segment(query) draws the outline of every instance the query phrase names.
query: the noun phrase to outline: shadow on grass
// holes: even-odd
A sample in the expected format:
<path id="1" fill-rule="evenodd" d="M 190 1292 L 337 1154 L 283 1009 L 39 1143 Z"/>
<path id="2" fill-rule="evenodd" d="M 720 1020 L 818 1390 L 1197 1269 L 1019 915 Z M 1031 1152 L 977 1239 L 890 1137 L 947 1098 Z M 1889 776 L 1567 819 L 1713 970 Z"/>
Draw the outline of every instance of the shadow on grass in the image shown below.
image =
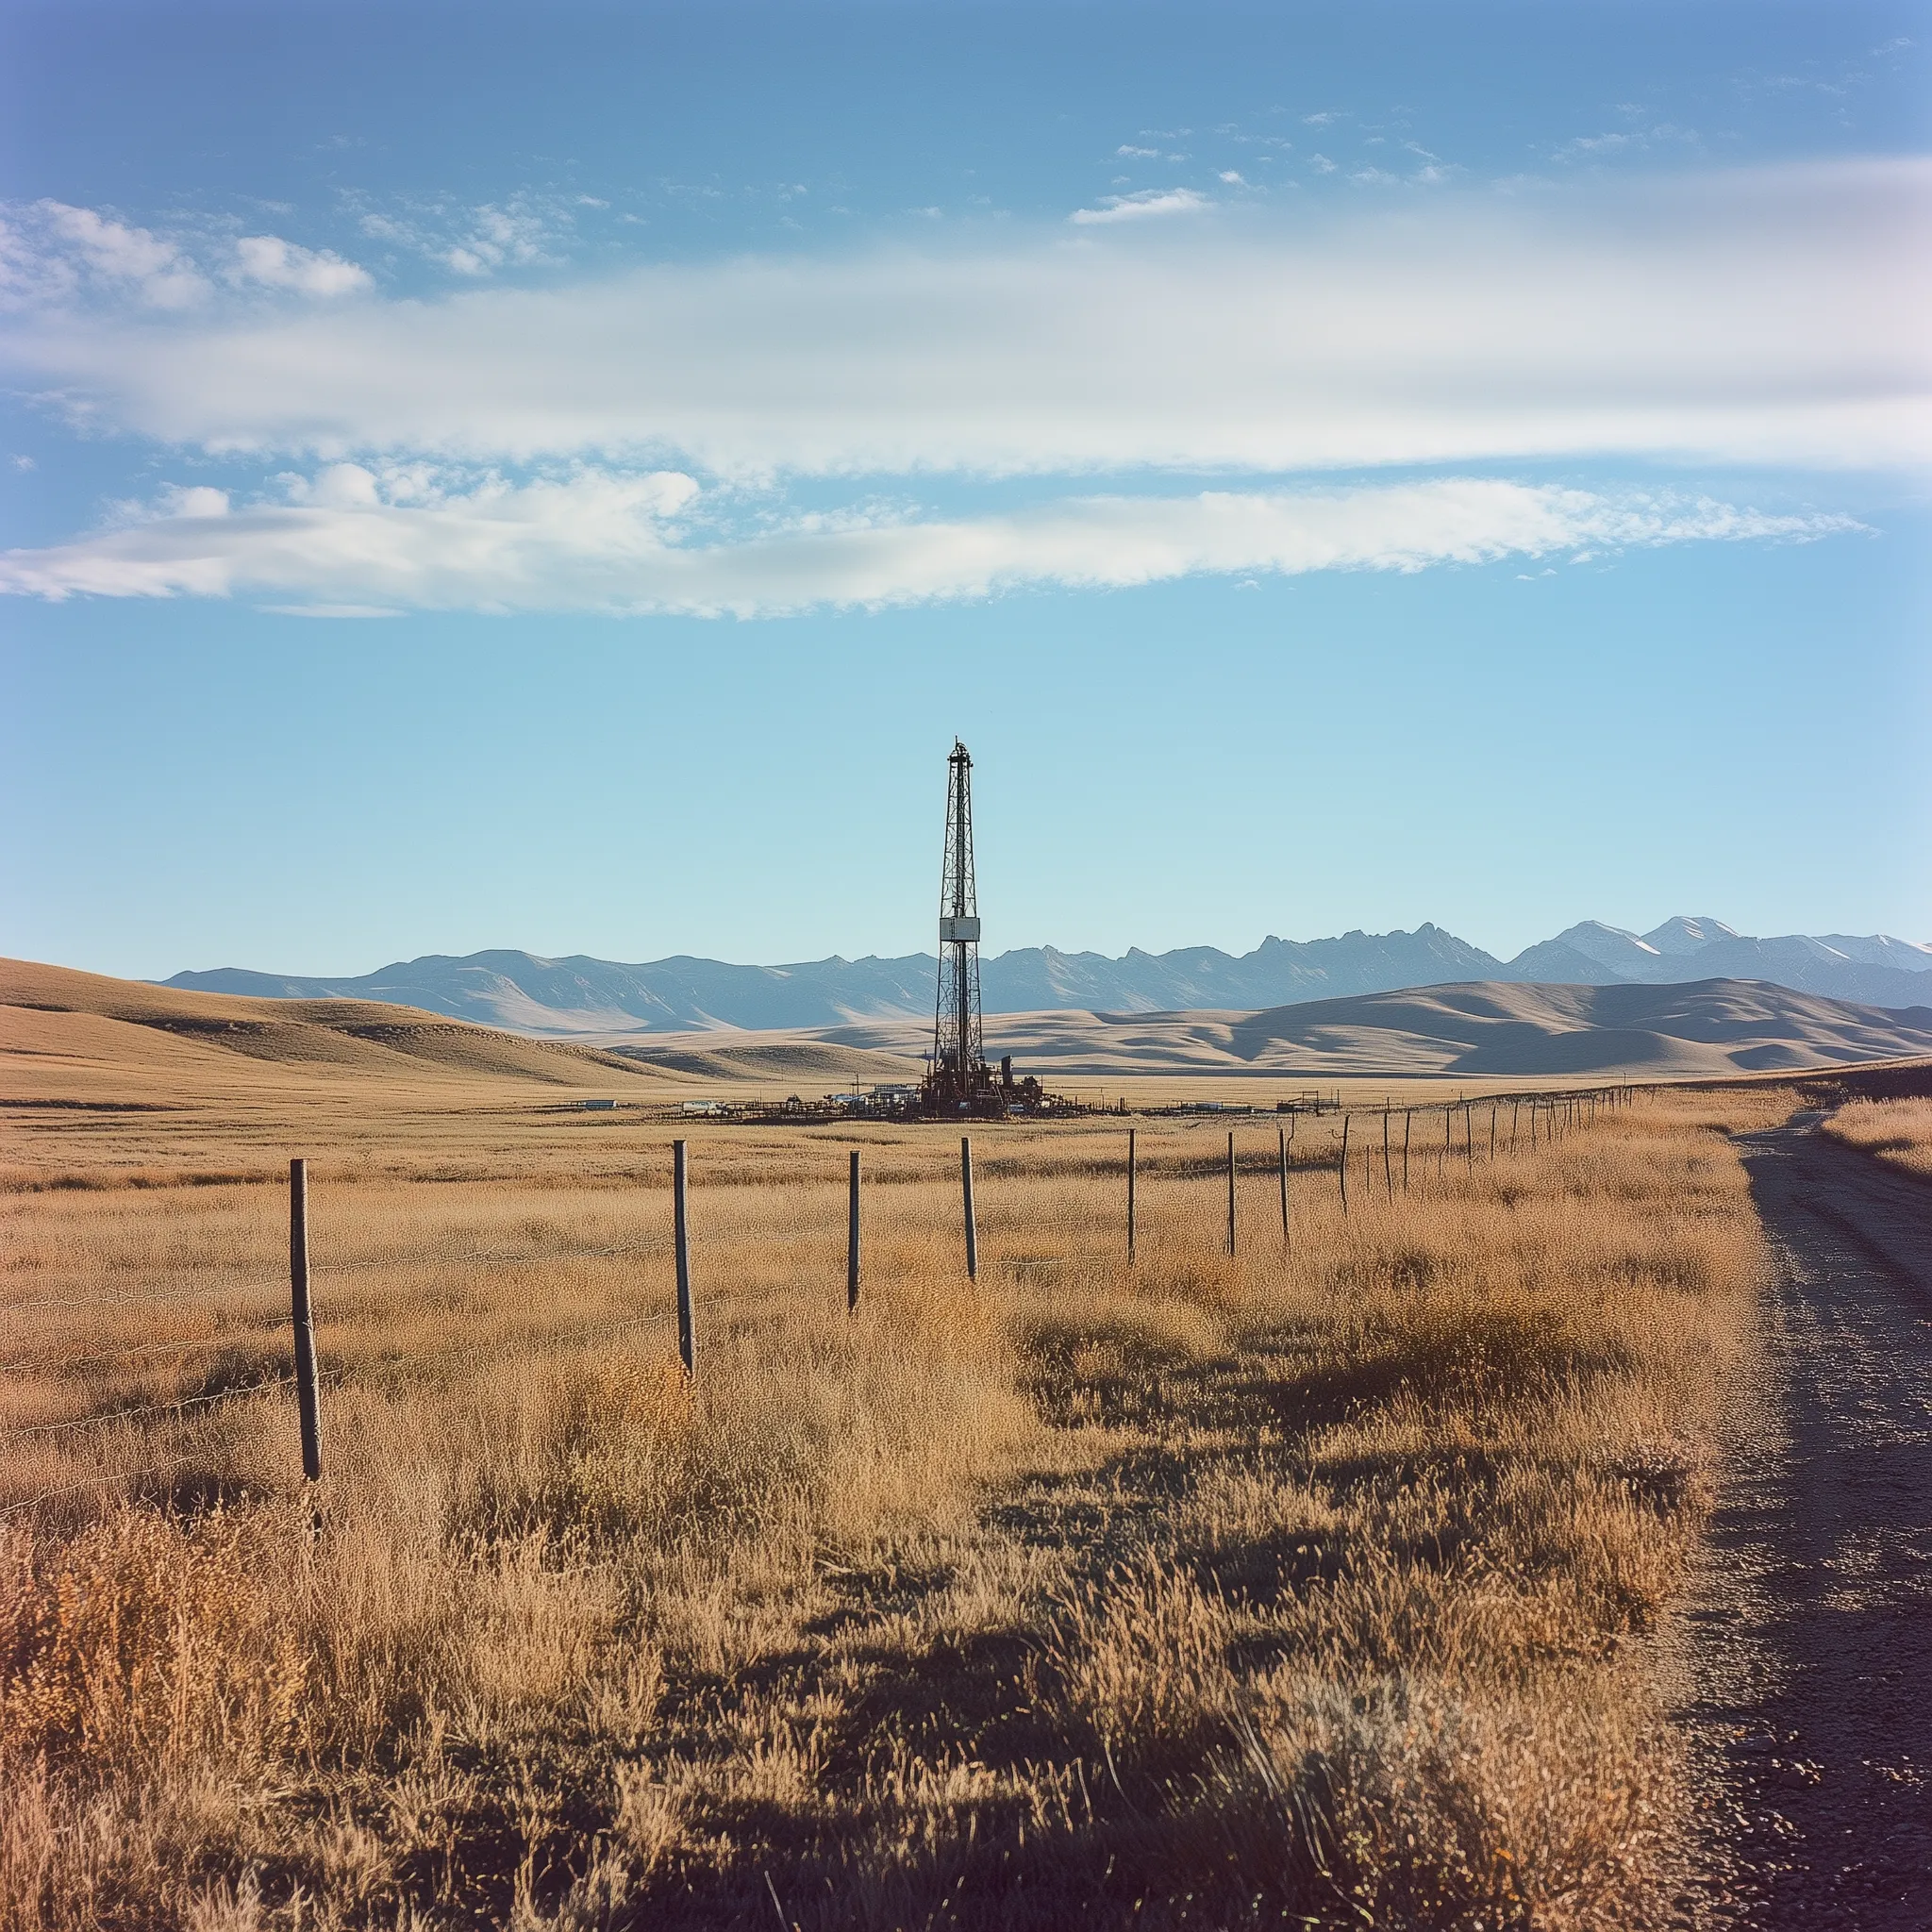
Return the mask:
<path id="1" fill-rule="evenodd" d="M 1317 1439 L 1386 1405 L 1548 1363 L 1563 1341 L 1545 1324 L 1446 1324 L 1418 1348 L 1315 1368 L 1315 1341 L 1291 1330 L 1245 1338 L 1241 1353 L 1208 1356 L 1136 1327 L 1041 1324 L 1030 1336 L 1031 1391 L 1049 1424 L 1119 1438 L 1100 1460 L 1079 1473 L 1040 1472 L 983 1510 L 986 1531 L 1024 1549 L 1055 1553 L 1053 1595 L 1004 1606 L 1001 1622 L 907 1643 L 921 1610 L 954 1586 L 949 1565 L 884 1565 L 834 1572 L 836 1603 L 801 1627 L 800 1641 L 725 1678 L 687 1673 L 668 1687 L 651 1756 L 659 1765 L 727 1760 L 743 1748 L 715 1719 L 721 1705 L 765 1696 L 810 1716 L 811 1787 L 792 1799 L 703 1777 L 688 1786 L 675 1845 L 591 1918 L 562 1903 L 593 1844 L 614 1831 L 608 1784 L 554 1774 L 571 1796 L 567 1812 L 532 1824 L 507 1796 L 526 1774 L 508 1762 L 473 1767 L 491 1789 L 452 1828 L 492 1848 L 461 1863 L 490 1879 L 460 1909 L 501 1916 L 523 1872 L 539 1908 L 574 1926 L 675 1928 L 776 1924 L 803 1932 L 920 1926 L 1033 1932 L 1074 1926 L 1238 1927 L 1306 1924 L 1332 1903 L 1296 1850 L 1307 1822 L 1281 1795 L 1240 1787 L 1241 1740 L 1218 1714 L 1182 1736 L 1102 1741 L 1059 1676 L 1073 1603 L 1105 1596 L 1110 1575 L 1153 1555 L 1219 1600 L 1260 1615 L 1228 1639 L 1224 1659 L 1239 1677 L 1291 1660 L 1293 1639 L 1265 1617 L 1271 1607 L 1344 1583 L 1359 1557 L 1349 1530 L 1292 1524 L 1208 1540 L 1175 1533 L 1178 1507 L 1223 1474 L 1318 1487 L 1340 1504 L 1425 1489 L 1450 1502 L 1408 1534 L 1378 1535 L 1377 1560 L 1441 1572 L 1475 1559 L 1476 1524 L 1521 1457 L 1462 1449 L 1321 1457 Z M 1668 1470 L 1629 1470 L 1630 1486 L 1666 1509 L 1676 1496 Z M 1257 1844 L 1270 1875 L 1257 1882 Z"/>

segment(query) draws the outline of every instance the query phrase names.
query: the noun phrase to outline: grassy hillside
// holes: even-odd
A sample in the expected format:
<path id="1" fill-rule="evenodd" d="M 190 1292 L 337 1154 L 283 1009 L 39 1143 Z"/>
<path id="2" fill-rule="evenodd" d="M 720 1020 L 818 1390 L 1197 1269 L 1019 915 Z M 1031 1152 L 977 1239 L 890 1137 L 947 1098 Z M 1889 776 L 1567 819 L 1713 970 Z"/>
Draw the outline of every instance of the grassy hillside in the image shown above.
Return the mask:
<path id="1" fill-rule="evenodd" d="M 11 1073 L 32 1066 L 45 1074 L 64 1061 L 79 1069 L 114 1063 L 176 1073 L 192 1080 L 218 1068 L 234 1074 L 234 1058 L 283 1067 L 379 1075 L 429 1072 L 578 1088 L 636 1081 L 641 1066 L 593 1049 L 537 1041 L 406 1008 L 357 1001 L 282 1001 L 186 991 L 23 961 L 0 958 L 0 1046 Z"/>

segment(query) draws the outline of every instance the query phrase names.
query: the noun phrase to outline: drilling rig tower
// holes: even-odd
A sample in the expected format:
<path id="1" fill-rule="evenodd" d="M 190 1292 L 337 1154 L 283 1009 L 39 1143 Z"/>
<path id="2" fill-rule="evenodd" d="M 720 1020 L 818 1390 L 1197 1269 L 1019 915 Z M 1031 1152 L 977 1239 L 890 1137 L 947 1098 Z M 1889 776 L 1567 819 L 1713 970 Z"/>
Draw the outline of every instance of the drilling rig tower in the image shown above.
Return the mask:
<path id="1" fill-rule="evenodd" d="M 923 1093 L 923 1110 L 930 1114 L 997 1116 L 1040 1106 L 1042 1096 L 1036 1079 L 1014 1080 L 1009 1058 L 1003 1058 L 996 1074 L 984 1058 L 978 953 L 981 927 L 976 908 L 971 810 L 971 756 L 957 739 L 950 757 L 939 934 L 939 968 L 932 1058 Z"/>

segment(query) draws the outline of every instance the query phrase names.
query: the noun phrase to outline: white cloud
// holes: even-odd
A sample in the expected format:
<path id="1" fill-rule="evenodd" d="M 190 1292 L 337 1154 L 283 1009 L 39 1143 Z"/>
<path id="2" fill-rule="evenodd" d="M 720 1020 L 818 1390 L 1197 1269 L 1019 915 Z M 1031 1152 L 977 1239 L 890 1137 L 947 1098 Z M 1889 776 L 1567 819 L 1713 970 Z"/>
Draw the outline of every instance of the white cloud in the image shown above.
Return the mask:
<path id="1" fill-rule="evenodd" d="M 565 199 L 521 192 L 502 203 L 456 208 L 441 202 L 410 201 L 378 208 L 363 204 L 358 225 L 367 237 L 405 248 L 468 279 L 483 279 L 506 269 L 557 264 L 557 247 L 571 230 L 575 208 L 606 208 L 608 204 L 581 195 Z"/>
<path id="2" fill-rule="evenodd" d="M 1924 215 L 1932 164 L 1895 160 L 1671 181 L 1442 192 L 1278 218 L 1224 208 L 1213 223 L 1143 221 L 1008 237 L 969 229 L 962 244 L 663 265 L 567 286 L 471 290 L 443 298 L 146 319 L 108 309 L 19 314 L 0 329 L 0 360 L 13 388 L 49 395 L 96 426 L 215 451 L 434 455 L 477 462 L 619 458 L 724 475 L 1086 473 L 1152 467 L 1253 472 L 1597 455 L 1813 465 L 1913 464 L 1932 454 L 1932 341 L 1919 325 L 1932 299 Z"/>
<path id="3" fill-rule="evenodd" d="M 40 206 L 54 234 L 69 243 L 98 275 L 135 286 L 143 300 L 158 308 L 176 309 L 199 301 L 207 291 L 206 283 L 175 245 L 147 231 L 104 217 L 92 209 L 44 200 Z"/>
<path id="4" fill-rule="evenodd" d="M 331 297 L 368 290 L 373 284 L 367 271 L 328 250 L 313 251 L 274 236 L 241 237 L 235 243 L 234 279 L 319 297 Z"/>
<path id="5" fill-rule="evenodd" d="M 1219 173 L 1218 177 L 1223 183 L 1237 186 L 1248 186 L 1241 175 L 1236 170 L 1224 170 Z"/>
<path id="6" fill-rule="evenodd" d="M 163 236 L 91 209 L 46 200 L 0 211 L 0 306 L 19 310 L 96 307 L 130 298 L 142 307 L 167 313 L 206 309 L 215 292 L 213 276 L 193 259 L 197 248 L 230 286 L 262 288 L 312 296 L 333 296 L 368 290 L 373 284 L 366 271 L 328 250 L 310 250 L 274 235 L 244 236 L 231 241 L 204 233 L 187 240 Z"/>
<path id="7" fill-rule="evenodd" d="M 9 206 L 0 217 L 0 299 L 10 308 L 58 305 L 89 292 L 128 296 L 157 310 L 182 310 L 201 303 L 209 292 L 208 284 L 177 243 L 90 208 L 44 199 L 32 204 Z"/>
<path id="8" fill-rule="evenodd" d="M 1194 212 L 1211 206 L 1208 198 L 1188 188 L 1149 190 L 1124 195 L 1104 197 L 1099 208 L 1076 209 L 1069 218 L 1074 224 L 1087 225 L 1110 224 L 1144 218 Z"/>
<path id="9" fill-rule="evenodd" d="M 322 620 L 391 618 L 405 615 L 402 610 L 391 607 L 317 603 L 302 605 L 265 605 L 260 608 L 271 614 Z"/>
<path id="10" fill-rule="evenodd" d="M 460 242 L 445 251 L 443 258 L 457 272 L 470 275 L 487 275 L 508 265 L 526 266 L 545 259 L 546 225 L 541 216 L 527 208 L 485 206 L 475 209 L 468 233 Z"/>
<path id="11" fill-rule="evenodd" d="M 1657 125 L 1574 138 L 1553 150 L 1551 158 L 1559 161 L 1602 160 L 1631 154 L 1647 154 L 1662 149 L 1696 148 L 1701 142 L 1697 132 L 1661 122 Z"/>
<path id="12" fill-rule="evenodd" d="M 1162 151 L 1158 148 L 1123 144 L 1117 148 L 1116 153 L 1118 157 L 1154 159 L 1160 158 Z"/>
<path id="13" fill-rule="evenodd" d="M 1859 527 L 1843 517 L 1769 515 L 1710 500 L 1642 493 L 1616 495 L 1466 477 L 1334 491 L 1211 491 L 1182 497 L 1076 496 L 1003 514 L 923 521 L 857 514 L 796 519 L 753 536 L 695 541 L 698 487 L 683 474 L 582 471 L 561 480 L 511 485 L 497 477 L 442 491 L 406 473 L 401 502 L 388 475 L 343 464 L 297 488 L 295 503 L 233 508 L 219 491 L 177 491 L 151 517 L 62 545 L 0 556 L 0 591 L 43 598 L 257 594 L 279 599 L 274 608 L 364 615 L 405 608 L 562 609 L 770 616 L 823 606 L 868 608 L 981 596 L 1028 587 L 1124 588 L 1199 574 L 1293 574 L 1334 569 L 1398 570 L 1698 541 L 1807 539 Z"/>
<path id="14" fill-rule="evenodd" d="M 162 495 L 158 507 L 161 515 L 171 518 L 183 518 L 203 520 L 225 517 L 230 512 L 230 497 L 227 491 L 209 486 L 171 486 Z"/>

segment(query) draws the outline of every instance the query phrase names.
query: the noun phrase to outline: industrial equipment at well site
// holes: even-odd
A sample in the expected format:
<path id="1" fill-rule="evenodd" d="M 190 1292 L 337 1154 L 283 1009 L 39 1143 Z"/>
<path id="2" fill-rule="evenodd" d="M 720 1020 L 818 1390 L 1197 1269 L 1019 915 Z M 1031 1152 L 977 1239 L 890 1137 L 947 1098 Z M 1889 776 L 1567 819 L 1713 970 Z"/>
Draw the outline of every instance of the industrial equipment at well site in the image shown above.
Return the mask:
<path id="1" fill-rule="evenodd" d="M 939 967 L 932 1056 L 920 1096 L 921 1112 L 936 1116 L 1001 1117 L 1012 1111 L 1036 1111 L 1045 1099 L 1037 1078 L 1014 1078 L 1009 1056 L 1002 1058 L 996 1071 L 984 1058 L 979 971 L 980 921 L 976 911 L 971 808 L 971 756 L 957 739 L 950 757 L 939 932 Z"/>

